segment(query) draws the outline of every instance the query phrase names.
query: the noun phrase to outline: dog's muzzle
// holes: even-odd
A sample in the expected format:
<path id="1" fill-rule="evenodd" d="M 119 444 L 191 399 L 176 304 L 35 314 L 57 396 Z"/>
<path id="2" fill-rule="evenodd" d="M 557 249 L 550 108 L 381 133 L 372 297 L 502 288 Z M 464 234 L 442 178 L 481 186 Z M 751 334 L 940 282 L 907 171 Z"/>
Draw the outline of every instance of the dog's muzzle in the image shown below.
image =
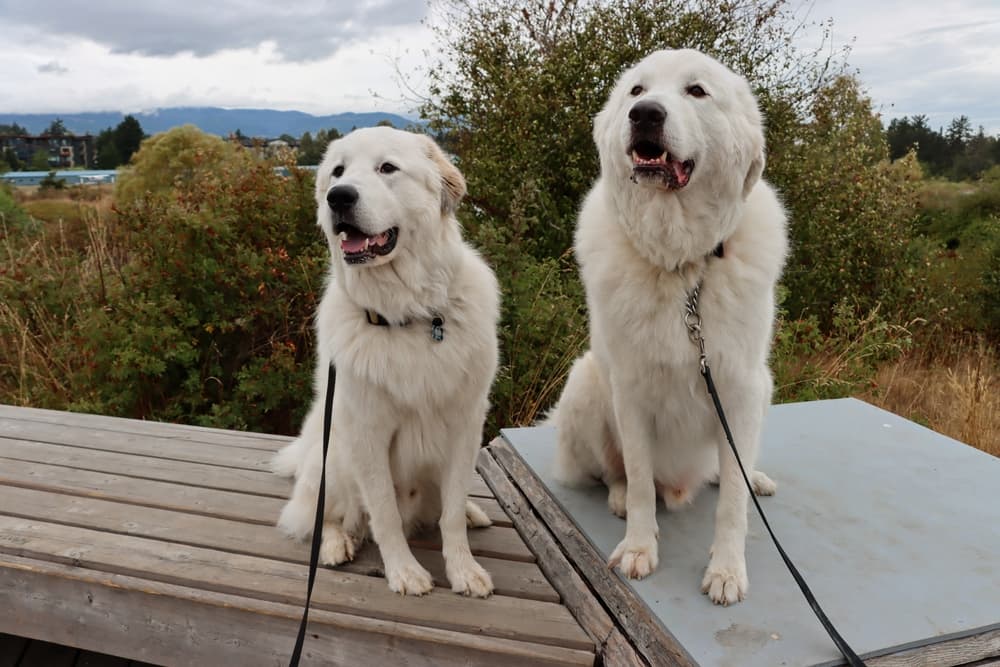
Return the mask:
<path id="1" fill-rule="evenodd" d="M 652 100 L 641 100 L 631 107 L 628 113 L 631 130 L 631 143 L 627 149 L 633 165 L 632 181 L 637 182 L 641 179 L 651 180 L 664 185 L 669 189 L 678 190 L 687 185 L 695 166 L 694 159 L 678 159 L 669 150 L 664 139 L 664 125 L 667 118 L 667 112 L 661 104 Z"/>

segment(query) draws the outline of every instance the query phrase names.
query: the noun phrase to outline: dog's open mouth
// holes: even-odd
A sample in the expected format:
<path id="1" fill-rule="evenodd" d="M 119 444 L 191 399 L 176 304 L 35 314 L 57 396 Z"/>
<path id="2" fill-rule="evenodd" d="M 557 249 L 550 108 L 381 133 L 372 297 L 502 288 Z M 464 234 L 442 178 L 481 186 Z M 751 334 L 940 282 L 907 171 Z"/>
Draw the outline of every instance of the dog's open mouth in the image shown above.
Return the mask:
<path id="1" fill-rule="evenodd" d="M 341 248 L 343 252 L 345 262 L 349 264 L 362 264 L 380 256 L 384 256 L 388 254 L 395 248 L 398 237 L 398 227 L 394 227 L 375 235 L 368 235 L 356 227 L 348 223 L 338 223 L 335 227 L 335 232 L 341 235 Z"/>
<path id="2" fill-rule="evenodd" d="M 664 181 L 669 189 L 680 189 L 687 185 L 695 166 L 695 162 L 690 159 L 681 161 L 677 159 L 662 145 L 650 140 L 641 140 L 634 143 L 630 149 L 630 154 L 633 164 L 633 177 L 654 178 Z"/>

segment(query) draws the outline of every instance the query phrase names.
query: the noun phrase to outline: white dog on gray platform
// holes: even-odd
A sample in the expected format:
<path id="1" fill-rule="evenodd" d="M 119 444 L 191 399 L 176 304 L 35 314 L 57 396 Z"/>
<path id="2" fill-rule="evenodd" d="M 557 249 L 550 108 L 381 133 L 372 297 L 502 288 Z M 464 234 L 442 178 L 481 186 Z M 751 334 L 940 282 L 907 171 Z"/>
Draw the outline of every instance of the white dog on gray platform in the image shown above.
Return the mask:
<path id="1" fill-rule="evenodd" d="M 369 529 L 382 554 L 388 586 L 398 593 L 420 595 L 434 587 L 431 576 L 414 557 L 405 538 L 415 527 L 439 522 L 447 575 L 453 591 L 482 598 L 493 592 L 491 578 L 471 555 L 466 528 L 491 524 L 484 512 L 467 498 L 488 405 L 488 394 L 498 362 L 496 325 L 499 314 L 498 283 L 488 265 L 463 240 L 453 212 L 466 191 L 463 176 L 429 137 L 387 128 L 359 129 L 331 143 L 315 177 L 318 221 L 329 242 L 332 257 L 329 280 L 316 317 L 318 361 L 314 402 L 298 438 L 277 454 L 273 466 L 277 473 L 297 476 L 292 494 L 277 525 L 293 537 L 305 538 L 312 532 L 320 478 L 324 404 L 329 363 L 333 360 L 337 371 L 327 475 L 327 492 L 320 561 L 331 566 L 351 559 Z"/>
<path id="2" fill-rule="evenodd" d="M 765 162 L 761 114 L 747 81 L 711 58 L 694 50 L 666 50 L 653 53 L 622 75 L 594 124 L 594 137 L 600 154 L 601 174 L 584 202 L 574 242 L 589 306 L 591 349 L 576 361 L 550 421 L 558 427 L 557 477 L 568 485 L 602 481 L 608 486 L 610 510 L 627 519 L 625 536 L 609 559 L 626 577 L 641 578 L 657 568 L 658 559 L 657 494 L 671 510 L 689 503 L 704 484 L 717 478 L 720 486 L 711 556 L 701 586 L 714 602 L 727 605 L 743 599 L 748 587 L 745 557 L 748 493 L 700 374 L 698 347 L 690 341 L 684 315 L 688 295 L 700 286 L 698 302 L 708 360 L 743 462 L 759 495 L 774 493 L 774 483 L 755 468 L 763 419 L 770 402 L 773 383 L 767 363 L 775 313 L 775 287 L 787 254 L 785 213 L 773 189 L 760 179 Z"/>

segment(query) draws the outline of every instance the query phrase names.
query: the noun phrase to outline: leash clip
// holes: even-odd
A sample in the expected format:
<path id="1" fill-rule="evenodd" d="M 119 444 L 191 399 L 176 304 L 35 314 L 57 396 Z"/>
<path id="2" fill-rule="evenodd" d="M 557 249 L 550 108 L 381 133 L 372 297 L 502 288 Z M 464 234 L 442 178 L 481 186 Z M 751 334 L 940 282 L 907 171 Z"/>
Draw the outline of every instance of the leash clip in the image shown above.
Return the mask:
<path id="1" fill-rule="evenodd" d="M 705 341 L 701 331 L 701 327 L 702 321 L 698 309 L 698 299 L 700 288 L 700 283 L 688 293 L 685 305 L 684 323 L 688 331 L 689 339 L 699 348 L 699 363 L 701 372 L 704 376 L 707 370 L 707 356 L 705 346 Z"/>

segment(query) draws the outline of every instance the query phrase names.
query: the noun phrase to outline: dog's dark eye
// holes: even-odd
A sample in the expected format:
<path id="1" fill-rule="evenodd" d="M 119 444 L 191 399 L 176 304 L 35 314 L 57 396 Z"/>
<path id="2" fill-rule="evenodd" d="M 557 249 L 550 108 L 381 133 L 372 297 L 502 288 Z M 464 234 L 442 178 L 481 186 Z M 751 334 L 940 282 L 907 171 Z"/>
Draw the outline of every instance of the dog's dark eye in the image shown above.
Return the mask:
<path id="1" fill-rule="evenodd" d="M 333 170 L 332 175 L 334 178 L 338 178 L 343 175 L 344 169 L 343 165 L 337 165 Z"/>
<path id="2" fill-rule="evenodd" d="M 398 171 L 398 167 L 393 164 L 389 162 L 385 162 L 380 165 L 378 171 L 383 174 L 390 174 Z"/>
<path id="3" fill-rule="evenodd" d="M 693 97 L 698 98 L 702 98 L 707 96 L 707 92 L 699 85 L 695 84 L 687 87 L 686 92 Z"/>
<path id="4" fill-rule="evenodd" d="M 637 96 L 643 93 L 644 92 L 644 88 L 640 85 L 636 85 L 631 89 L 630 94 L 632 96 Z"/>

